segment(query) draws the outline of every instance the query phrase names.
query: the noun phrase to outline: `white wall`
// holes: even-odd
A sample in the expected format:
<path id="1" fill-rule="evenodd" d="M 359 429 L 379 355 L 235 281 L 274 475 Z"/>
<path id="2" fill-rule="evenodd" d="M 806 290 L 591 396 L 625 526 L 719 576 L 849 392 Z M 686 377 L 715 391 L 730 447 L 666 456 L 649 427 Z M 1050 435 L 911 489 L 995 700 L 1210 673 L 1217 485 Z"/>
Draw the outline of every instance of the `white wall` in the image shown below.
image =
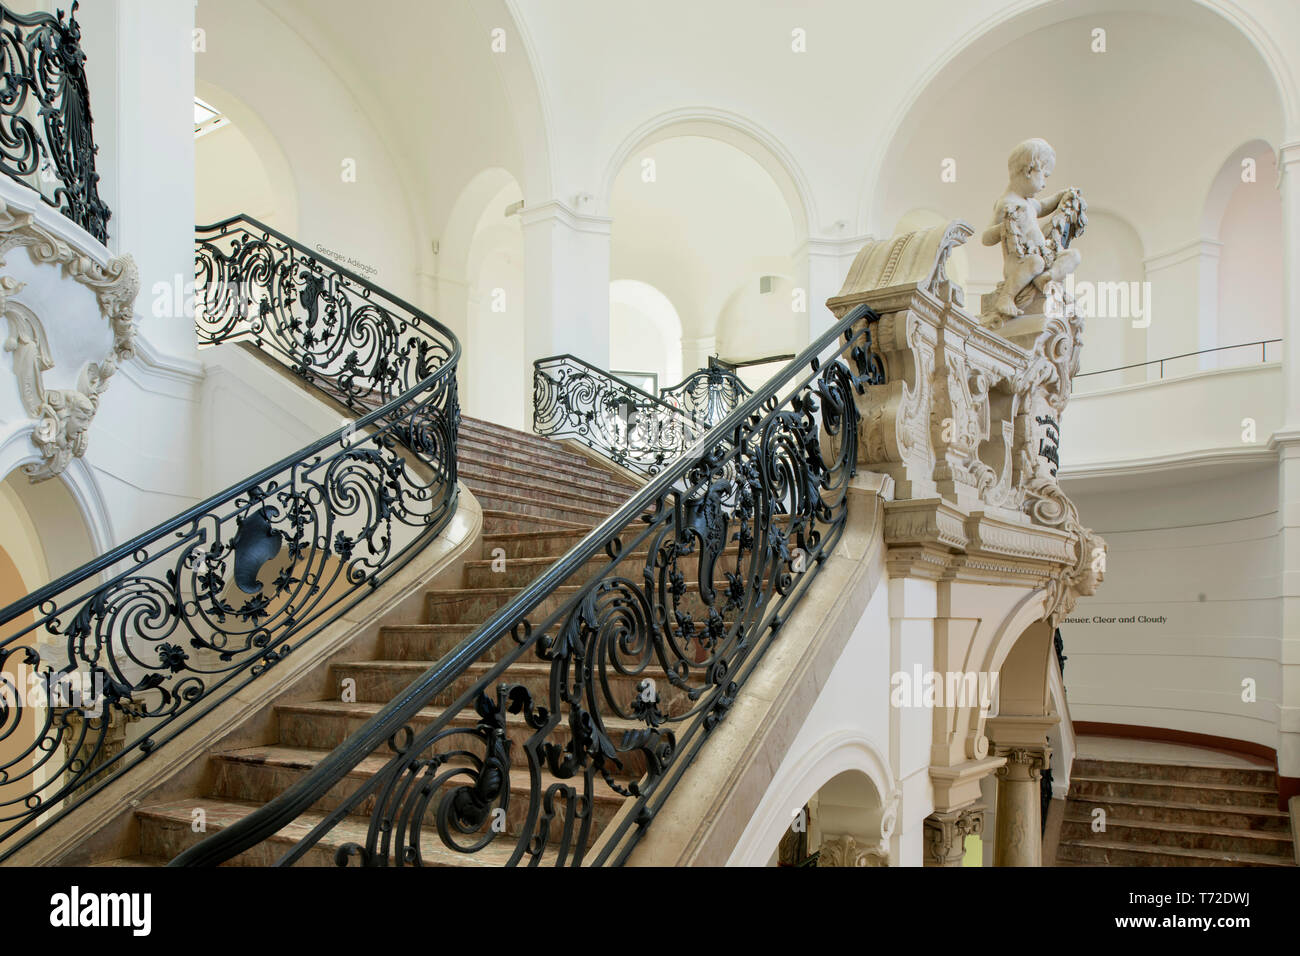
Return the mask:
<path id="1" fill-rule="evenodd" d="M 1065 679 L 1073 720 L 1160 727 L 1277 746 L 1281 617 L 1276 467 L 1260 466 L 1208 481 L 1173 484 L 1164 480 L 1122 490 L 1081 493 L 1070 489 L 1086 523 L 1103 535 L 1108 545 L 1106 579 L 1096 596 L 1083 598 L 1061 627 L 1067 661 Z M 1093 618 L 1139 617 L 1157 618 L 1157 623 L 1092 623 Z M 1242 700 L 1244 679 L 1254 680 L 1256 699 L 1252 704 Z"/>
<path id="2" fill-rule="evenodd" d="M 1219 239 L 1223 244 L 1219 259 L 1218 304 L 1218 345 L 1231 345 L 1282 337 L 1282 219 L 1280 196 L 1277 189 L 1277 167 L 1274 155 L 1269 149 L 1256 154 L 1256 178 L 1254 182 L 1239 182 L 1232 193 L 1220 225 Z M 1243 349 L 1221 352 L 1217 361 L 1224 366 L 1258 361 L 1259 349 Z M 1269 350 L 1272 357 L 1280 356 L 1280 348 L 1275 345 Z"/>

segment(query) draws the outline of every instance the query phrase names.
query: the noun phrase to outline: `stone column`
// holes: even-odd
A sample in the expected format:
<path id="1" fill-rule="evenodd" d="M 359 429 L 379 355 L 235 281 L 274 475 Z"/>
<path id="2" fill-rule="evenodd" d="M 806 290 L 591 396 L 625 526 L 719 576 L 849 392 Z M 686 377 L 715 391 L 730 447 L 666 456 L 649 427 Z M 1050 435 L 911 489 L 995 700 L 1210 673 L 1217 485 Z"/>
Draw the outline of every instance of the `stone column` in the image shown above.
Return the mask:
<path id="1" fill-rule="evenodd" d="M 1217 343 L 1217 298 L 1219 257 L 1222 243 L 1209 239 L 1198 239 L 1164 253 L 1147 258 L 1144 263 L 1146 279 L 1150 284 L 1150 301 L 1146 304 L 1150 323 L 1146 333 L 1148 361 L 1214 347 Z M 1210 354 L 1195 360 L 1189 358 L 1165 367 L 1166 376 L 1189 373 L 1198 368 L 1216 367 L 1217 355 Z M 1148 366 L 1146 377 L 1152 381 L 1160 377 L 1159 365 Z M 1195 324 L 1186 320 L 1195 316 Z"/>
<path id="2" fill-rule="evenodd" d="M 1040 793 L 1040 775 L 1050 759 L 1050 749 L 1044 744 L 1037 748 L 1021 747 L 995 749 L 997 755 L 1006 757 L 1006 764 L 996 771 L 997 789 L 994 866 L 1042 866 L 1042 855 Z"/>
<path id="3" fill-rule="evenodd" d="M 965 838 L 970 835 L 983 835 L 985 807 L 976 804 L 961 809 L 933 813 L 924 820 L 925 848 L 923 863 L 924 867 L 962 867 L 965 850 Z"/>

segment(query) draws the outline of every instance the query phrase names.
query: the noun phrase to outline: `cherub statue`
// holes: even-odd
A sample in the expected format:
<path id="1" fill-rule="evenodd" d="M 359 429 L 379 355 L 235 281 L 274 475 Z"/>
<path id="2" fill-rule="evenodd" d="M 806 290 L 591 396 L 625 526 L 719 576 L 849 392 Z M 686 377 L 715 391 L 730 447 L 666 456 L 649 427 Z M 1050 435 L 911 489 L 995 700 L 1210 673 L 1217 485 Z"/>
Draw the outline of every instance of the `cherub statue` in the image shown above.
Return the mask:
<path id="1" fill-rule="evenodd" d="M 1002 244 L 1005 277 L 994 292 L 993 312 L 997 324 L 1023 313 L 1016 298 L 1031 285 L 1046 297 L 1050 281 L 1059 283 L 1076 270 L 1081 258 L 1077 251 L 1068 248 L 1070 241 L 1082 232 L 1086 222 L 1086 204 L 1077 189 L 1069 188 L 1041 201 L 1036 198 L 1054 169 L 1055 152 L 1045 140 L 1034 138 L 1025 141 L 1015 148 L 1008 160 L 1010 179 L 1006 193 L 995 203 L 993 221 L 981 236 L 984 245 Z"/>

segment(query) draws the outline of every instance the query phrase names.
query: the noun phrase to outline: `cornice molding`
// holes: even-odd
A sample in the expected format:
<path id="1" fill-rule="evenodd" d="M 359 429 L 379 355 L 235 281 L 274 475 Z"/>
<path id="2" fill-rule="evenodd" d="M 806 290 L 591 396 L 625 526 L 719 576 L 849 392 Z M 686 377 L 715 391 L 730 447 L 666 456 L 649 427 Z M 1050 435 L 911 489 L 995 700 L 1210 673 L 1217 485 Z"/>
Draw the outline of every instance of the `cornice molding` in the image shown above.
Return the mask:
<path id="1" fill-rule="evenodd" d="M 520 213 L 521 223 L 526 228 L 538 224 L 549 222 L 555 222 L 575 231 L 601 235 L 608 237 L 612 229 L 612 218 L 577 212 L 569 205 L 559 200 L 551 200 L 546 202 L 530 206 L 526 205 Z"/>

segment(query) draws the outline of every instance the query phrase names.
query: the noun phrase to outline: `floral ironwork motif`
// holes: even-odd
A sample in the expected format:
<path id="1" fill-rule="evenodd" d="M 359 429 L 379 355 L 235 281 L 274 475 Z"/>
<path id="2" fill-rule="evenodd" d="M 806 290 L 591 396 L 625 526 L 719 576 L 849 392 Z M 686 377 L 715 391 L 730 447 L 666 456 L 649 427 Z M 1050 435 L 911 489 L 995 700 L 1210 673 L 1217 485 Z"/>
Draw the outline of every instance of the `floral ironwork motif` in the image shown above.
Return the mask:
<path id="1" fill-rule="evenodd" d="M 278 863 L 331 859 L 338 865 L 393 866 L 444 864 L 474 853 L 480 865 L 601 865 L 622 863 L 710 734 L 726 717 L 765 651 L 774 643 L 843 533 L 858 452 L 858 414 L 854 395 L 884 378 L 871 356 L 875 315 L 864 307 L 853 312 L 652 479 L 637 494 L 280 796 L 181 854 L 171 865 L 209 865 L 223 862 L 276 833 L 333 791 L 330 809 Z M 358 767 L 383 759 L 382 766 L 355 784 Z"/>
<path id="2" fill-rule="evenodd" d="M 42 198 L 101 242 L 107 242 L 107 223 L 112 213 L 99 196 L 92 120 L 80 28 L 75 15 L 79 5 L 74 2 L 67 20 L 60 9 L 55 16 L 44 12 L 22 15 L 0 5 L 0 171 L 36 190 Z"/>
<path id="3" fill-rule="evenodd" d="M 719 422 L 753 392 L 732 370 L 720 365 L 711 365 L 693 372 L 676 385 L 659 389 L 661 400 L 681 411 L 706 430 Z"/>
<path id="4" fill-rule="evenodd" d="M 534 432 L 553 438 L 575 438 L 622 467 L 645 476 L 655 475 L 703 436 L 709 426 L 696 421 L 691 415 L 569 354 L 537 360 L 534 364 Z"/>
<path id="5" fill-rule="evenodd" d="M 317 634 L 389 577 L 435 537 L 456 509 L 456 443 L 459 416 L 455 370 L 460 348 L 451 332 L 410 306 L 320 261 L 294 242 L 248 219 L 202 230 L 197 246 L 199 324 L 205 342 L 255 340 L 274 355 L 270 342 L 303 344 L 295 367 L 332 395 L 364 412 L 353 422 L 0 611 L 0 859 Z M 238 293 L 269 283 L 278 295 L 268 310 L 249 316 Z M 120 716 L 131 726 L 125 743 L 108 737 Z M 354 346 L 382 343 L 383 351 L 360 357 Z M 310 345 L 289 332 L 315 328 Z"/>

